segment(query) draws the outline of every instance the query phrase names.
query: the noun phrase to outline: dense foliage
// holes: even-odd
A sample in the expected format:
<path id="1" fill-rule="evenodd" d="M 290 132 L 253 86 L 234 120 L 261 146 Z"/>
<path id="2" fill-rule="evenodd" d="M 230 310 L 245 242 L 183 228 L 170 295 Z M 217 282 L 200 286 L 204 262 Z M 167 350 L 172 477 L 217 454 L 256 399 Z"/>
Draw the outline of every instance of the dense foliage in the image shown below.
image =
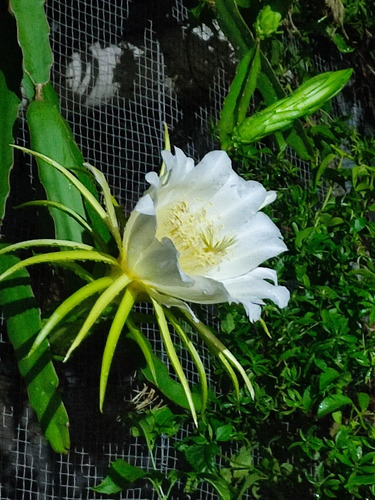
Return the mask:
<path id="1" fill-rule="evenodd" d="M 255 390 L 255 401 L 243 393 L 240 405 L 227 390 L 224 376 L 222 380 L 223 393 L 212 400 L 205 420 L 177 447 L 185 459 L 184 471 L 173 471 L 169 478 L 150 472 L 148 478 L 173 485 L 178 475 L 186 479 L 185 493 L 191 493 L 201 480 L 210 482 L 222 498 L 242 498 L 245 493 L 260 499 L 321 498 L 373 498 L 375 494 L 375 412 L 373 386 L 375 363 L 374 239 L 375 235 L 374 162 L 375 140 L 349 125 L 349 116 L 339 116 L 337 104 L 307 121 L 305 128 L 315 154 L 303 163 L 290 155 L 290 149 L 276 152 L 271 142 L 266 142 L 257 148 L 231 148 L 231 154 L 242 176 L 262 182 L 266 188 L 279 191 L 270 215 L 282 229 L 289 251 L 278 260 L 278 272 L 281 283 L 287 285 L 293 294 L 285 311 L 269 305 L 264 309 L 263 322 L 250 325 L 241 308 L 222 306 L 218 311 L 223 341 L 233 350 L 252 378 Z M 284 13 L 284 38 L 273 36 L 266 41 L 271 60 L 281 81 L 292 85 L 314 72 L 313 53 L 317 45 L 328 42 L 332 58 L 356 62 L 355 83 L 363 76 L 363 51 L 375 22 L 373 6 L 364 1 L 310 2 L 294 1 Z M 251 26 L 264 2 L 241 2 L 247 23 Z M 146 413 L 145 422 L 154 422 L 151 435 L 155 438 L 155 421 L 159 418 L 165 423 L 165 409 Z M 168 425 L 159 431 L 174 434 L 179 417 L 168 413 Z M 354 83 L 354 90 L 348 98 L 367 95 Z M 375 55 L 369 51 L 366 69 L 372 68 Z M 207 21 L 209 13 L 200 4 L 199 14 Z M 234 454 L 227 451 L 235 445 L 239 451 Z M 360 131 L 369 130 L 363 120 Z"/>

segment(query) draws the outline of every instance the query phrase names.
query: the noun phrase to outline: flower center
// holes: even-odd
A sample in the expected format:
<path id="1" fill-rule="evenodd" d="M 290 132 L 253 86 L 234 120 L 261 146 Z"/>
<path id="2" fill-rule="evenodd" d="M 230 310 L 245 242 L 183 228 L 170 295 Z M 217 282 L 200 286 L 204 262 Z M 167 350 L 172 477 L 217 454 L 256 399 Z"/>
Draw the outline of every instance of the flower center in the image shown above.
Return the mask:
<path id="1" fill-rule="evenodd" d="M 180 255 L 179 260 L 179 264 L 184 272 L 191 275 L 198 274 L 219 264 L 228 253 L 228 249 L 234 242 L 234 238 L 220 235 L 222 228 L 215 225 L 213 221 L 207 218 L 206 210 L 202 208 L 198 210 L 192 211 L 186 201 L 182 201 L 173 205 L 169 205 L 161 209 L 157 213 L 157 226 L 156 237 L 160 240 L 165 237 L 169 238 L 174 244 Z"/>

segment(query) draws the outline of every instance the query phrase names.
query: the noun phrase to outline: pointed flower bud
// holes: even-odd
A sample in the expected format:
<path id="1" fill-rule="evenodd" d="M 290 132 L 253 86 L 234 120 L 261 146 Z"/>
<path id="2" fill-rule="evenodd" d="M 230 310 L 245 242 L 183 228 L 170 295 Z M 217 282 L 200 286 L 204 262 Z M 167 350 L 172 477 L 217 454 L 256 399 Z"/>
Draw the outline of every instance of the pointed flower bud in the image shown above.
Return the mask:
<path id="1" fill-rule="evenodd" d="M 352 73 L 352 69 L 345 69 L 339 71 L 322 73 L 308 80 L 300 86 L 292 93 L 288 96 L 278 101 L 259 112 L 244 120 L 235 130 L 233 138 L 235 144 L 244 143 L 252 143 L 274 132 L 284 130 L 292 126 L 293 122 L 297 119 L 312 114 L 324 105 L 325 102 L 332 98 L 341 91 L 348 81 Z"/>

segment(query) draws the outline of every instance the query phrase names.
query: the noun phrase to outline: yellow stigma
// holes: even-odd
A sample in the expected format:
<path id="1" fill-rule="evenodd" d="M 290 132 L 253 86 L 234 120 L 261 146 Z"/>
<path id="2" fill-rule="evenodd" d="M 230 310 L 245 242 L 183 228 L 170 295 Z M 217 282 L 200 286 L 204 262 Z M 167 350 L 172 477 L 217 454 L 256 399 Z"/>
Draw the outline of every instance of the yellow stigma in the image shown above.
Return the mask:
<path id="1" fill-rule="evenodd" d="M 217 265 L 224 259 L 228 252 L 228 249 L 235 241 L 233 237 L 218 235 L 220 228 L 207 218 L 206 210 L 203 208 L 195 211 L 191 211 L 187 202 L 183 201 L 164 207 L 157 212 L 157 226 L 156 237 L 160 240 L 165 237 L 169 238 L 174 244 L 180 255 L 179 259 L 179 263 L 183 271 L 190 275 L 199 274 L 203 271 Z"/>

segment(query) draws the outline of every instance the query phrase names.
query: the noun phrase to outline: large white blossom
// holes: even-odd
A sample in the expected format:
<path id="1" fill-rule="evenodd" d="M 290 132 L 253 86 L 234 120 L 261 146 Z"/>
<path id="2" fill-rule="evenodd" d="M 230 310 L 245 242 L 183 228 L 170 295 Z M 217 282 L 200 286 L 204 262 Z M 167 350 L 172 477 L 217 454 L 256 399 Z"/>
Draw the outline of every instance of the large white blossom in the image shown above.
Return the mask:
<path id="1" fill-rule="evenodd" d="M 243 304 L 251 322 L 259 319 L 264 299 L 270 299 L 280 307 L 285 307 L 289 299 L 288 289 L 278 285 L 275 270 L 259 266 L 265 261 L 287 250 L 279 230 L 267 215 L 261 209 L 276 199 L 276 193 L 265 189 L 259 182 L 244 180 L 233 171 L 230 158 L 224 151 L 214 151 L 207 154 L 197 165 L 177 147 L 174 155 L 167 151 L 163 151 L 164 167 L 159 177 L 154 171 L 146 175 L 150 187 L 139 201 L 131 215 L 125 229 L 123 241 L 124 269 L 132 279 L 147 289 L 147 293 L 164 305 L 186 307 L 183 301 L 206 304 L 227 302 Z"/>
<path id="2" fill-rule="evenodd" d="M 167 354 L 182 386 L 195 423 L 197 424 L 197 411 L 189 385 L 170 333 L 172 327 L 188 351 L 199 373 L 201 384 L 201 400 L 200 407 L 202 414 L 208 402 L 208 388 L 204 365 L 190 335 L 185 331 L 179 315 L 174 314 L 173 307 L 177 307 L 183 318 L 187 320 L 220 361 L 232 380 L 238 399 L 239 386 L 235 370 L 241 375 L 250 394 L 254 397 L 254 390 L 249 376 L 236 358 L 207 327 L 195 315 L 188 304 L 242 303 L 251 321 L 259 320 L 263 301 L 268 298 L 281 307 L 287 306 L 290 294 L 285 287 L 277 285 L 276 271 L 260 266 L 265 261 L 287 250 L 277 226 L 261 210 L 276 198 L 275 192 L 267 192 L 259 182 L 242 180 L 233 170 L 228 155 L 222 151 L 209 152 L 197 166 L 178 149 L 174 155 L 167 151 L 163 153 L 164 162 L 159 176 L 154 171 L 145 176 L 150 186 L 131 214 L 121 235 L 122 228 L 109 187 L 102 173 L 93 166 L 86 164 L 101 188 L 103 206 L 70 171 L 45 155 L 20 148 L 42 159 L 65 176 L 78 190 L 108 229 L 117 248 L 116 255 L 112 254 L 93 226 L 65 206 L 44 201 L 43 205 L 56 207 L 73 216 L 93 235 L 97 247 L 80 242 L 51 239 L 32 240 L 18 243 L 0 249 L 0 254 L 32 247 L 58 247 L 59 251 L 40 253 L 16 263 L 0 275 L 0 282 L 22 268 L 41 263 L 70 264 L 88 282 L 64 300 L 45 322 L 35 339 L 30 353 L 34 352 L 59 324 L 64 330 L 64 319 L 75 308 L 80 308 L 83 321 L 65 356 L 65 361 L 88 335 L 95 324 L 111 304 L 115 311 L 104 349 L 100 376 L 99 399 L 102 409 L 111 364 L 118 340 L 124 329 L 138 343 L 147 361 L 153 383 L 158 386 L 159 381 L 151 349 L 143 335 L 133 322 L 132 311 L 135 302 L 145 299 L 151 302 Z M 75 261 L 97 261 L 103 264 L 104 274 L 97 276 L 84 271 L 81 266 L 75 266 Z M 97 297 L 94 303 L 86 299 Z"/>

